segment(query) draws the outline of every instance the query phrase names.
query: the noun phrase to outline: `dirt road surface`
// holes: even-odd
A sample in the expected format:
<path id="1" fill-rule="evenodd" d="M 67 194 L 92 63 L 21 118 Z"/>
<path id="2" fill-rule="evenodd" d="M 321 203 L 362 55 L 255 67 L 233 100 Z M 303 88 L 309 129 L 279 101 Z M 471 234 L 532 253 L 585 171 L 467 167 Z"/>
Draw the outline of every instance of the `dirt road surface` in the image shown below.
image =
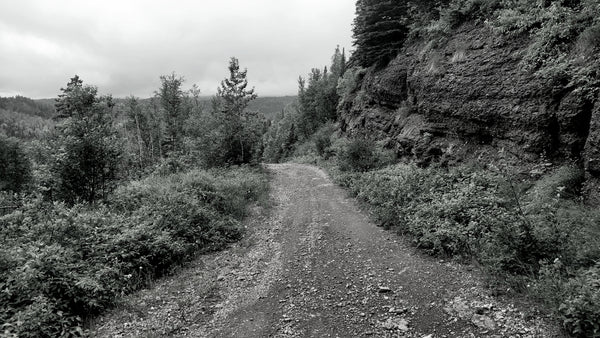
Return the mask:
<path id="1" fill-rule="evenodd" d="M 247 236 L 227 250 L 201 257 L 174 275 L 157 282 L 153 287 L 126 298 L 122 305 L 93 324 L 90 335 L 100 337 L 414 337 L 425 338 L 448 337 L 561 337 L 556 327 L 536 312 L 490 296 L 477 269 L 425 256 L 410 246 L 407 239 L 374 226 L 355 201 L 333 183 L 323 171 L 315 167 L 301 164 L 267 164 L 273 176 L 272 191 L 274 206 L 269 211 L 256 207 L 247 221 Z"/>

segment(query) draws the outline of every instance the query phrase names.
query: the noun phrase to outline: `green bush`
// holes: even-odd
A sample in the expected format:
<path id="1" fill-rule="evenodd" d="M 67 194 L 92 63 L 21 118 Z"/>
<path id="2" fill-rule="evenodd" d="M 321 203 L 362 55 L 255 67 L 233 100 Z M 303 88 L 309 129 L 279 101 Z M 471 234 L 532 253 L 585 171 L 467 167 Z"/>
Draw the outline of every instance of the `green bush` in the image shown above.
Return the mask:
<path id="1" fill-rule="evenodd" d="M 560 306 L 559 310 L 562 317 L 565 328 L 570 332 L 581 337 L 600 337 L 600 262 L 594 267 L 580 272 L 576 277 L 571 279 L 567 282 L 565 287 L 567 294 L 566 298 Z"/>
<path id="2" fill-rule="evenodd" d="M 380 168 L 395 162 L 396 158 L 395 154 L 391 151 L 384 149 L 371 140 L 360 138 L 356 138 L 346 142 L 335 141 L 337 142 L 331 145 L 332 153 L 337 155 L 337 165 L 341 171 L 365 172 L 373 169 Z"/>
<path id="3" fill-rule="evenodd" d="M 362 172 L 370 170 L 377 167 L 377 161 L 375 145 L 373 142 L 365 139 L 354 139 L 347 144 L 347 145 L 338 156 L 338 165 L 341 171 L 349 171 Z"/>
<path id="4" fill-rule="evenodd" d="M 488 18 L 494 13 L 496 9 L 500 8 L 500 4 L 501 0 L 454 0 L 449 3 L 448 7 L 443 9 L 440 14 L 440 21 L 444 21 L 443 25 L 447 25 L 450 29 L 454 29 L 467 22 L 477 23 L 479 21 L 483 22 L 484 20 Z"/>
<path id="5" fill-rule="evenodd" d="M 327 123 L 320 128 L 313 134 L 312 139 L 314 142 L 316 151 L 319 156 L 325 159 L 327 159 L 333 155 L 332 142 L 331 138 L 336 131 L 336 126 L 332 123 Z"/>
<path id="6" fill-rule="evenodd" d="M 262 199 L 268 189 L 264 173 L 257 169 L 237 168 L 232 170 L 208 171 L 197 170 L 168 176 L 154 176 L 119 187 L 108 200 L 108 206 L 77 205 L 70 207 L 60 203 L 48 204 L 40 198 L 31 200 L 15 211 L 0 218 L 0 283 L 0 320 L 4 334 L 28 337 L 78 336 L 82 334 L 81 325 L 86 316 L 97 314 L 113 304 L 121 296 L 146 285 L 153 279 L 171 272 L 174 267 L 183 263 L 199 253 L 219 249 L 241 237 L 242 231 L 239 221 L 249 203 Z"/>
<path id="7" fill-rule="evenodd" d="M 314 136 L 316 150 L 318 155 L 325 158 L 326 160 L 329 156 L 329 149 L 331 145 L 331 141 L 330 137 L 331 136 L 324 133 L 321 133 Z"/>

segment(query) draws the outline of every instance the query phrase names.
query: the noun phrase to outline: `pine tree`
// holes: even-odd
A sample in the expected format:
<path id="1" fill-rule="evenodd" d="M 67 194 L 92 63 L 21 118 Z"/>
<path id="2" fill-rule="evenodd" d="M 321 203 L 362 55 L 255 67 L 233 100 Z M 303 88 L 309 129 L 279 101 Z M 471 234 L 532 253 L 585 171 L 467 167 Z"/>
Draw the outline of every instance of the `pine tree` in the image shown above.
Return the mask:
<path id="1" fill-rule="evenodd" d="M 353 30 L 354 45 L 356 49 L 353 55 L 353 62 L 363 67 L 368 67 L 376 63 L 386 63 L 395 57 L 402 46 L 408 32 L 406 15 L 407 15 L 408 1 L 388 0 L 358 0 L 356 4 L 356 15 Z"/>
<path id="2" fill-rule="evenodd" d="M 164 115 L 164 120 L 166 123 L 166 134 L 164 140 L 164 146 L 166 154 L 182 150 L 183 125 L 186 113 L 184 106 L 184 94 L 181 87 L 184 81 L 183 77 L 177 76 L 174 72 L 173 74 L 160 76 L 161 83 L 161 87 L 155 95 L 160 98 L 160 102 Z"/>
<path id="3" fill-rule="evenodd" d="M 18 140 L 13 138 L 8 138 L 0 134 L 0 191 L 8 190 L 16 192 L 19 192 L 25 188 L 32 178 L 31 163 L 25 151 Z"/>
<path id="4" fill-rule="evenodd" d="M 250 101 L 254 100 L 257 96 L 253 88 L 248 89 L 247 70 L 240 70 L 238 58 L 232 57 L 229 64 L 228 69 L 230 74 L 229 77 L 223 80 L 217 90 L 217 94 L 213 102 L 213 112 L 218 115 L 222 125 L 222 129 L 223 139 L 221 145 L 222 162 L 233 164 L 237 164 L 250 163 L 256 156 L 259 149 L 261 137 L 262 127 L 257 114 L 246 109 Z"/>
<path id="5" fill-rule="evenodd" d="M 346 69 L 345 53 L 337 46 L 331 59 L 332 63 L 330 67 L 325 67 L 323 71 L 314 67 L 308 77 L 308 82 L 300 76 L 299 83 L 298 99 L 299 105 L 299 113 L 297 119 L 297 131 L 299 138 L 307 138 L 311 135 L 322 125 L 328 121 L 335 121 L 337 117 L 337 106 L 339 99 L 337 92 L 338 81 L 343 75 Z"/>
<path id="6" fill-rule="evenodd" d="M 230 73 L 230 76 L 222 81 L 220 86 L 217 90 L 217 96 L 221 101 L 221 110 L 231 116 L 240 116 L 250 101 L 254 100 L 257 96 L 254 92 L 254 88 L 248 90 L 247 70 L 240 70 L 238 58 L 232 57 L 229 64 L 228 69 Z"/>
<path id="7" fill-rule="evenodd" d="M 63 118 L 63 122 L 57 126 L 57 132 L 54 140 L 57 153 L 53 157 L 52 170 L 54 174 L 57 197 L 71 203 L 81 200 L 89 202 L 105 197 L 113 187 L 117 174 L 121 152 L 120 147 L 116 140 L 116 133 L 112 125 L 112 110 L 114 106 L 111 96 L 98 96 L 96 87 L 84 84 L 76 75 L 68 84 L 66 88 L 62 88 L 63 93 L 56 99 L 56 108 L 58 115 Z"/>

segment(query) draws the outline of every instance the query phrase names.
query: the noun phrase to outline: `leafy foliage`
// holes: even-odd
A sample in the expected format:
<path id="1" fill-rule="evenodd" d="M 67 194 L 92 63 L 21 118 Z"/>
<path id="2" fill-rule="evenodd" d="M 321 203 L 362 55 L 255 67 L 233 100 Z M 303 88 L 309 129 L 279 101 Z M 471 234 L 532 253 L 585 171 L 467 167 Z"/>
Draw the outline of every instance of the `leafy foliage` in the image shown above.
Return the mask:
<path id="1" fill-rule="evenodd" d="M 338 156 L 338 165 L 341 171 L 351 171 L 362 172 L 371 170 L 377 166 L 377 158 L 375 152 L 375 146 L 373 142 L 365 139 L 355 139 L 350 141 Z"/>
<path id="2" fill-rule="evenodd" d="M 23 112 L 0 109 L 0 133 L 10 137 L 14 137 L 19 139 L 26 140 L 40 139 L 41 138 L 51 131 L 55 124 L 52 120 L 43 117 L 21 113 Z"/>
<path id="3" fill-rule="evenodd" d="M 231 171 L 195 171 L 163 177 L 154 176 L 119 187 L 109 199 L 109 205 L 95 208 L 84 205 L 67 206 L 63 204 L 48 205 L 39 199 L 27 201 L 22 208 L 0 218 L 0 234 L 3 244 L 0 250 L 0 317 L 4 334 L 25 337 L 77 336 L 82 334 L 82 322 L 85 317 L 98 313 L 112 304 L 121 296 L 146 285 L 152 279 L 170 272 L 174 266 L 181 264 L 198 253 L 218 249 L 239 238 L 241 231 L 239 220 L 245 213 L 246 204 L 264 197 L 268 186 L 263 172 L 250 169 L 236 169 Z"/>
<path id="4" fill-rule="evenodd" d="M 144 103 L 132 96 L 126 99 L 124 108 L 127 119 L 125 127 L 128 132 L 126 136 L 129 141 L 130 148 L 129 152 L 133 154 L 133 165 L 142 170 L 148 165 L 156 162 L 162 155 L 162 144 L 163 132 L 162 115 L 158 109 L 158 98 L 154 98 L 149 103 Z"/>

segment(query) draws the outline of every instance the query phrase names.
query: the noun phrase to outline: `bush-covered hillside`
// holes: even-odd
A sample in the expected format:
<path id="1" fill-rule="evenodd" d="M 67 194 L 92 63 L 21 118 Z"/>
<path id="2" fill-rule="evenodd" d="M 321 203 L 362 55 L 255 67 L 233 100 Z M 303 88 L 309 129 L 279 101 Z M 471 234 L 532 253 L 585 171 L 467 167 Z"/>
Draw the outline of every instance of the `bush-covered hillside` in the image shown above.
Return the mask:
<path id="1" fill-rule="evenodd" d="M 160 77 L 161 84 L 152 99 L 145 102 L 134 97 L 117 101 L 75 76 L 61 89 L 53 107 L 22 97 L 0 98 L 0 229 L 0 337 L 73 337 L 85 335 L 84 322 L 114 305 L 123 296 L 148 285 L 151 281 L 166 274 L 202 253 L 222 249 L 243 236 L 243 228 L 240 224 L 250 204 L 265 201 L 268 189 L 267 174 L 257 165 L 262 151 L 261 139 L 266 123 L 263 116 L 246 108 L 257 95 L 248 87 L 247 70 L 240 68 L 237 58 L 230 58 L 229 77 L 222 82 L 209 107 L 200 104 L 197 87 L 184 91 L 184 79 L 174 73 Z"/>

